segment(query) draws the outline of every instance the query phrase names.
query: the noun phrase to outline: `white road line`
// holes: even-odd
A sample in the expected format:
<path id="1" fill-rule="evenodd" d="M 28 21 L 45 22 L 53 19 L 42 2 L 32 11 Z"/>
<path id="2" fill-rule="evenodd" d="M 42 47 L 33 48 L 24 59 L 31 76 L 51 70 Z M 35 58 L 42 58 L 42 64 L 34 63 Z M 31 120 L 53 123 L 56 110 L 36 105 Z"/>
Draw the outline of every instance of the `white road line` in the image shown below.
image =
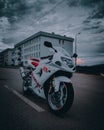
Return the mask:
<path id="1" fill-rule="evenodd" d="M 8 89 L 10 88 L 6 85 L 3 86 Z"/>
<path id="2" fill-rule="evenodd" d="M 99 74 L 104 77 L 104 74 L 102 73 Z"/>
<path id="3" fill-rule="evenodd" d="M 11 89 L 6 85 L 4 85 L 4 87 L 10 90 L 23 101 L 34 109 L 38 112 L 44 112 L 45 110 L 39 106 L 28 99 L 22 95 L 18 92 L 12 89 Z"/>

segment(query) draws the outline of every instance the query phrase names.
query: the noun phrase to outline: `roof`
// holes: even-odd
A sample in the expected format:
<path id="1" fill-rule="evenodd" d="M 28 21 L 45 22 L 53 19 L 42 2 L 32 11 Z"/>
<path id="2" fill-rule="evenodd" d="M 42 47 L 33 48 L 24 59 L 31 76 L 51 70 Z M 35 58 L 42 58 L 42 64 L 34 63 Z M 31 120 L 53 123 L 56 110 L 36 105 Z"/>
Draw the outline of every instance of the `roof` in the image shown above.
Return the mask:
<path id="1" fill-rule="evenodd" d="M 23 44 L 28 41 L 33 39 L 39 36 L 42 36 L 54 38 L 58 39 L 65 40 L 72 42 L 74 41 L 74 39 L 70 37 L 68 37 L 64 35 L 64 36 L 56 34 L 53 32 L 51 33 L 40 31 L 31 36 L 26 39 L 25 39 L 22 41 L 16 44 L 15 47 L 17 47 Z"/>

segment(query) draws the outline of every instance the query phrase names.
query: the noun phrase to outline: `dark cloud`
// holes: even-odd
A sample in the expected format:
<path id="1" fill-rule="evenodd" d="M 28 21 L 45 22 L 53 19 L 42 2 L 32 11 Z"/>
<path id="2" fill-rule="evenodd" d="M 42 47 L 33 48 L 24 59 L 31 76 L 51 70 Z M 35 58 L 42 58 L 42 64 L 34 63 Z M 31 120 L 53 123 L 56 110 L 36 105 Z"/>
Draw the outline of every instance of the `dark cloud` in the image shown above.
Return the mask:
<path id="1" fill-rule="evenodd" d="M 89 19 L 91 20 L 86 19 L 85 22 L 84 20 L 82 24 L 84 25 L 82 30 L 85 31 L 89 31 L 89 32 L 94 34 L 95 32 L 95 34 L 104 32 L 104 25 L 103 27 L 102 23 L 103 25 L 102 20 L 95 20 L 91 19 L 93 20 Z"/>
<path id="2" fill-rule="evenodd" d="M 89 4 L 93 5 L 92 8 L 93 11 L 91 13 L 88 17 L 86 21 L 93 19 L 100 19 L 104 18 L 104 0 L 95 0 L 97 1 L 93 0 L 85 0 L 82 2 L 87 3 L 85 2 L 89 3 L 84 5 L 91 5 Z M 90 4 L 90 2 L 91 2 L 91 3 Z"/>
<path id="3" fill-rule="evenodd" d="M 68 5 L 71 6 L 81 6 L 85 7 L 83 6 L 90 8 L 94 9 L 93 10 L 89 17 L 83 22 L 88 22 L 86 23 L 91 22 L 88 20 L 93 19 L 97 19 L 104 18 L 104 0 L 66 0 Z"/>
<path id="4" fill-rule="evenodd" d="M 24 0 L 24 2 L 21 0 L 15 1 L 17 0 L 3 0 L 5 1 L 0 1 L 1 8 L 0 9 L 2 11 L 0 11 L 3 16 L 5 16 L 9 17 L 15 15 L 17 15 L 17 12 L 19 15 L 20 12 L 24 12 L 25 9 L 27 9 L 25 2 Z M 1 3 L 2 3 L 2 4 L 1 5 Z"/>
<path id="5" fill-rule="evenodd" d="M 91 26 L 88 27 L 86 26 L 82 29 L 85 30 L 95 30 L 99 28 L 99 26 L 98 25 L 95 25 Z"/>
<path id="6" fill-rule="evenodd" d="M 87 24 L 91 22 L 90 21 L 87 17 L 87 19 L 83 21 L 83 24 Z"/>
<path id="7" fill-rule="evenodd" d="M 0 32 L 2 34 L 4 33 L 4 35 L 2 35 L 1 42 L 7 44 L 16 43 L 16 39 L 22 39 L 26 36 L 22 36 L 25 35 L 27 36 L 25 32 L 27 28 L 28 32 L 29 33 L 29 32 L 30 26 L 33 31 L 32 27 L 33 28 L 35 28 L 36 24 L 41 21 L 40 19 L 49 14 L 53 9 L 51 11 L 50 7 L 51 5 L 53 6 L 56 2 L 56 0 L 50 1 L 52 0 L 29 0 L 31 1 L 25 0 L 0 0 L 0 26 L 2 30 Z M 23 35 L 19 38 L 18 37 L 21 33 Z M 32 31 L 31 34 L 29 34 L 27 35 L 32 35 Z M 47 25 L 50 25 L 48 22 Z M 23 27 L 26 26 L 26 28 Z M 48 6 L 49 4 L 49 8 Z M 12 33 L 9 33 L 10 32 Z"/>
<path id="8" fill-rule="evenodd" d="M 92 14 L 87 18 L 90 19 L 97 19 L 104 18 L 104 7 L 93 11 Z"/>
<path id="9" fill-rule="evenodd" d="M 79 0 L 66 0 L 66 1 L 69 7 L 70 6 L 75 6 L 79 4 Z"/>
<path id="10" fill-rule="evenodd" d="M 77 55 L 81 54 L 85 56 L 96 55 L 103 53 L 104 55 L 104 49 L 103 45 L 104 37 L 100 36 L 100 34 L 103 35 L 104 29 L 104 21 L 103 23 L 104 15 L 104 0 L 0 0 L 0 42 L 1 46 L 0 47 L 3 48 L 3 49 L 15 44 L 39 31 L 53 32 L 53 31 L 58 34 L 70 36 L 75 37 L 76 32 L 81 32 L 81 35 L 78 35 L 77 39 L 78 43 L 78 50 L 79 54 Z"/>
<path id="11" fill-rule="evenodd" d="M 4 1 L 0 1 L 0 17 L 4 15 L 3 10 L 5 8 L 5 4 Z"/>
<path id="12" fill-rule="evenodd" d="M 57 0 L 48 0 L 50 3 L 55 4 Z"/>
<path id="13" fill-rule="evenodd" d="M 104 0 L 66 0 L 67 4 L 70 6 L 77 6 L 81 5 L 82 6 L 86 6 L 91 7 L 96 5 L 100 3 L 104 3 Z"/>
<path id="14" fill-rule="evenodd" d="M 15 21 L 16 16 L 17 18 L 23 15 L 27 12 L 28 6 L 26 4 L 25 0 L 24 1 L 22 0 L 1 0 L 0 3 L 0 17 L 3 17 L 1 16 L 5 17 L 4 16 L 7 17 L 10 21 L 11 22 Z"/>
<path id="15" fill-rule="evenodd" d="M 98 4 L 102 2 L 104 2 L 104 0 L 79 0 L 80 2 L 79 3 L 84 6 L 93 6 Z"/>
<path id="16" fill-rule="evenodd" d="M 3 37 L 2 42 L 9 45 L 10 44 L 14 42 L 13 38 L 4 38 Z"/>
<path id="17" fill-rule="evenodd" d="M 83 28 L 84 31 L 89 31 L 94 34 L 95 32 L 95 34 L 99 33 L 97 34 L 102 33 L 104 32 L 103 18 L 104 20 L 104 0 L 95 0 L 97 1 L 93 0 L 86 0 L 88 1 L 85 0 L 83 1 L 84 3 L 89 2 L 87 4 L 91 2 L 92 5 L 93 3 L 93 6 L 89 9 L 93 10 L 89 13 L 89 16 L 84 20 L 82 24 L 84 25 Z"/>
<path id="18" fill-rule="evenodd" d="M 97 33 L 103 33 L 104 31 L 104 27 L 102 28 L 100 28 L 100 29 L 95 32 Z"/>
<path id="19" fill-rule="evenodd" d="M 35 10 L 33 11 L 39 12 L 42 11 L 42 10 L 46 4 L 52 3 L 52 4 L 56 3 L 56 0 L 50 1 L 52 0 L 36 0 L 31 3 L 27 2 L 29 8 L 31 9 L 31 8 Z M 36 12 L 34 12 L 34 13 L 35 13 Z"/>
<path id="20" fill-rule="evenodd" d="M 104 56 L 104 42 L 100 42 L 97 46 L 96 50 L 94 51 L 98 54 L 103 54 Z"/>
<path id="21" fill-rule="evenodd" d="M 24 0 L 0 0 L 0 17 L 5 17 L 3 16 L 7 17 L 10 23 L 14 23 L 19 21 L 25 16 L 32 13 L 37 19 L 39 17 L 40 19 L 40 15 L 39 12 L 42 13 L 42 11 L 44 8 L 46 4 L 54 4 L 58 2 L 55 0 L 31 0 L 32 1 Z M 47 12 L 45 12 L 45 15 L 49 13 Z"/>

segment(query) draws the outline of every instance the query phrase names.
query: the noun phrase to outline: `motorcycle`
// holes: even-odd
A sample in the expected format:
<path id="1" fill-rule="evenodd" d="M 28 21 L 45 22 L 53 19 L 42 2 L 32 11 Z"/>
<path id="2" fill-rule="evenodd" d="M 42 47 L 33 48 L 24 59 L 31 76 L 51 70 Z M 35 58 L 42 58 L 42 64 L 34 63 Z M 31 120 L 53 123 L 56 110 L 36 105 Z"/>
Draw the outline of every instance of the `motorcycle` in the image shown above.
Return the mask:
<path id="1" fill-rule="evenodd" d="M 73 73 L 75 70 L 75 68 L 72 57 L 70 55 L 66 50 L 61 47 L 56 47 L 54 48 L 51 42 L 45 41 L 44 44 L 44 46 L 49 48 L 53 49 L 54 53 L 53 55 L 50 55 L 41 59 L 41 60 L 35 58 L 30 60 L 28 63 L 29 63 L 29 67 L 27 71 L 26 70 L 25 72 L 23 67 L 20 67 L 20 71 L 23 81 L 23 86 L 22 84 L 24 94 L 27 94 L 31 89 L 32 91 L 32 92 L 42 98 L 47 100 L 47 103 L 50 111 L 55 114 L 60 115 L 64 114 L 65 113 L 71 108 L 74 98 L 74 91 L 73 86 L 71 82 L 71 78 Z"/>

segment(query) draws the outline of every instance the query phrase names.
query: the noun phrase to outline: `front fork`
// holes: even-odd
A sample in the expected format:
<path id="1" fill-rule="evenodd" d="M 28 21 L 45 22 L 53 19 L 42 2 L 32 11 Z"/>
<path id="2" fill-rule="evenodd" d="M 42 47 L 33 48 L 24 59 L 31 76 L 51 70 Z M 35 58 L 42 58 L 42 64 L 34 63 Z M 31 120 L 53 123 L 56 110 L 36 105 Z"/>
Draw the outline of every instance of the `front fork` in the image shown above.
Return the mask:
<path id="1" fill-rule="evenodd" d="M 54 91 L 57 92 L 59 91 L 59 87 L 61 82 L 65 82 L 70 83 L 72 81 L 70 79 L 64 76 L 58 76 L 60 77 L 55 77 L 52 82 L 52 86 L 54 87 Z"/>

